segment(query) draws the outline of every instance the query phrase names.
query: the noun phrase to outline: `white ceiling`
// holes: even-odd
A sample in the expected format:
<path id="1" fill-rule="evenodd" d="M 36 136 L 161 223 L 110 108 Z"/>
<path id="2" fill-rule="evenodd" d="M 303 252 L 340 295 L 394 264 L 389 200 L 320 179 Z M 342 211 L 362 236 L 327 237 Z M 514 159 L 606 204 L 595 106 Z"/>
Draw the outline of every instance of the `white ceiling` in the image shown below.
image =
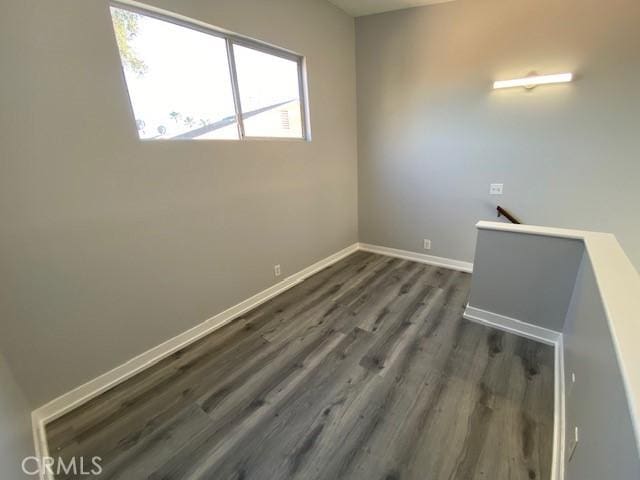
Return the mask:
<path id="1" fill-rule="evenodd" d="M 448 2 L 454 0 L 328 0 L 332 3 L 339 7 L 346 12 L 354 17 L 403 9 L 434 4 Z"/>

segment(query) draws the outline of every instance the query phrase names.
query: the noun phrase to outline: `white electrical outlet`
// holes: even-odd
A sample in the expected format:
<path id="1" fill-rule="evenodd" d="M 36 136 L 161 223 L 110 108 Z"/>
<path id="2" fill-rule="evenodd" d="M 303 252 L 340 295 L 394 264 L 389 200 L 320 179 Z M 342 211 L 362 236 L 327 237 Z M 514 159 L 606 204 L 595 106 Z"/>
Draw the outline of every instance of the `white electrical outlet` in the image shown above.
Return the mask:
<path id="1" fill-rule="evenodd" d="M 279 265 L 275 265 L 274 268 L 274 275 L 277 277 L 281 275 L 281 266 Z"/>
<path id="2" fill-rule="evenodd" d="M 577 446 L 579 442 L 579 429 L 576 425 L 574 428 L 574 434 L 572 439 L 571 439 L 568 458 L 568 462 L 572 462 L 571 461 L 575 453 Z"/>
<path id="3" fill-rule="evenodd" d="M 431 248 L 431 240 L 425 239 L 424 238 L 423 248 L 426 250 L 430 250 Z"/>
<path id="4" fill-rule="evenodd" d="M 501 195 L 503 194 L 503 190 L 504 184 L 491 184 L 490 187 L 490 195 Z"/>

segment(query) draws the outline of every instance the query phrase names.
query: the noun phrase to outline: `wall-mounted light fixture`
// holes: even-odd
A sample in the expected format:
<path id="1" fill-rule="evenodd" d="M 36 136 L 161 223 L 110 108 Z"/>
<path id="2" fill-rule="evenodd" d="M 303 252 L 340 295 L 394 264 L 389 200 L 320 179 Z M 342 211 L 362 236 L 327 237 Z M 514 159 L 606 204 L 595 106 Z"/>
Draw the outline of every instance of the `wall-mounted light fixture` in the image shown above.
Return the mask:
<path id="1" fill-rule="evenodd" d="M 524 78 L 501 81 L 495 81 L 493 87 L 495 89 L 503 89 L 508 88 L 523 87 L 527 89 L 532 89 L 540 85 L 545 85 L 563 83 L 567 83 L 573 81 L 574 77 L 573 73 L 562 73 L 564 74 L 544 75 L 538 75 L 532 74 Z"/>

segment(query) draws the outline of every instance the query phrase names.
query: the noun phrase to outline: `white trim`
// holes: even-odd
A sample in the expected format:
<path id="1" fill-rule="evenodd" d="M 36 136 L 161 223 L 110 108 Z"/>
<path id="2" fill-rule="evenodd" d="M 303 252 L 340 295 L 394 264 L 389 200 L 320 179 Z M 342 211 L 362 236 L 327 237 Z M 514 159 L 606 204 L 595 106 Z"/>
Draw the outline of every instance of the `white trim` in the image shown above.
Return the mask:
<path id="1" fill-rule="evenodd" d="M 485 221 L 481 221 L 476 224 L 476 228 L 480 230 L 505 231 L 506 232 L 517 233 L 541 236 L 548 236 L 561 238 L 584 240 L 586 234 L 603 235 L 609 235 L 593 232 L 588 232 L 577 230 L 565 229 L 550 227 L 506 223 Z"/>
<path id="2" fill-rule="evenodd" d="M 534 325 L 509 317 L 467 305 L 463 315 L 465 319 L 543 343 L 554 346 L 554 422 L 552 472 L 551 480 L 564 480 L 565 432 L 565 390 L 563 337 L 562 333 Z"/>
<path id="3" fill-rule="evenodd" d="M 562 334 L 553 330 L 541 327 L 509 317 L 467 305 L 464 314 L 464 318 L 493 327 L 553 346 L 557 345 Z"/>
<path id="4" fill-rule="evenodd" d="M 32 428 L 35 453 L 36 457 L 40 459 L 45 457 L 49 457 L 48 445 L 46 439 L 45 423 L 41 421 L 34 410 L 31 415 L 32 421 Z M 40 469 L 38 476 L 40 480 L 53 480 L 52 476 L 48 474 L 42 469 Z"/>
<path id="5" fill-rule="evenodd" d="M 420 254 L 412 252 L 360 243 L 356 243 L 288 277 L 282 281 L 222 312 L 194 327 L 139 355 L 119 366 L 45 404 L 32 412 L 36 449 L 46 455 L 47 448 L 44 436 L 44 425 L 56 419 L 137 374 L 156 363 L 227 324 L 235 318 L 289 289 L 324 268 L 359 250 L 406 259 L 423 263 L 470 272 L 473 264 L 444 258 Z"/>
<path id="6" fill-rule="evenodd" d="M 359 250 L 359 245 L 356 243 L 315 263 L 308 267 L 286 278 L 282 281 L 260 292 L 198 325 L 178 335 L 88 382 L 57 398 L 32 412 L 32 422 L 36 454 L 42 456 L 47 456 L 48 449 L 44 429 L 45 425 L 128 379 L 149 367 L 227 324 L 239 316 L 291 288 L 317 272 Z"/>
<path id="7" fill-rule="evenodd" d="M 192 28 L 202 29 L 206 33 L 221 37 L 228 37 L 235 41 L 250 45 L 268 53 L 272 53 L 278 56 L 291 59 L 296 59 L 290 57 L 297 57 L 302 58 L 304 56 L 292 50 L 264 41 L 241 34 L 232 31 L 170 10 L 168 10 L 135 0 L 110 0 L 107 6 L 123 9 L 133 10 L 143 15 L 150 16 L 188 28 Z"/>
<path id="8" fill-rule="evenodd" d="M 360 250 L 378 254 L 400 258 L 431 265 L 471 273 L 473 269 L 473 263 L 463 261 L 429 255 L 403 250 L 387 247 L 368 244 L 364 243 L 359 243 Z"/>
<path id="9" fill-rule="evenodd" d="M 554 390 L 554 445 L 552 463 L 552 475 L 551 480 L 564 480 L 565 474 L 565 458 L 566 412 L 565 408 L 566 396 L 565 370 L 564 361 L 564 343 L 563 334 L 559 335 L 558 342 L 555 347 Z"/>

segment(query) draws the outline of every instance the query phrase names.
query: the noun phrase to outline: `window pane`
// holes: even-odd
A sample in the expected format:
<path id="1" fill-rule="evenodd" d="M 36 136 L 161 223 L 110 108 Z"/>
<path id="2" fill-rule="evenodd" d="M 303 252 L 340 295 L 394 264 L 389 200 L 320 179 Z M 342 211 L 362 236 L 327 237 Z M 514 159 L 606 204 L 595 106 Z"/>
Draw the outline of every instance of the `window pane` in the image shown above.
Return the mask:
<path id="1" fill-rule="evenodd" d="M 303 138 L 298 62 L 261 52 L 244 46 L 234 45 L 234 51 L 244 123 L 245 135 L 251 137 L 286 137 Z"/>
<path id="2" fill-rule="evenodd" d="M 122 63 L 140 139 L 239 139 L 238 134 L 225 40 L 202 32 L 119 8 L 110 8 Z"/>

